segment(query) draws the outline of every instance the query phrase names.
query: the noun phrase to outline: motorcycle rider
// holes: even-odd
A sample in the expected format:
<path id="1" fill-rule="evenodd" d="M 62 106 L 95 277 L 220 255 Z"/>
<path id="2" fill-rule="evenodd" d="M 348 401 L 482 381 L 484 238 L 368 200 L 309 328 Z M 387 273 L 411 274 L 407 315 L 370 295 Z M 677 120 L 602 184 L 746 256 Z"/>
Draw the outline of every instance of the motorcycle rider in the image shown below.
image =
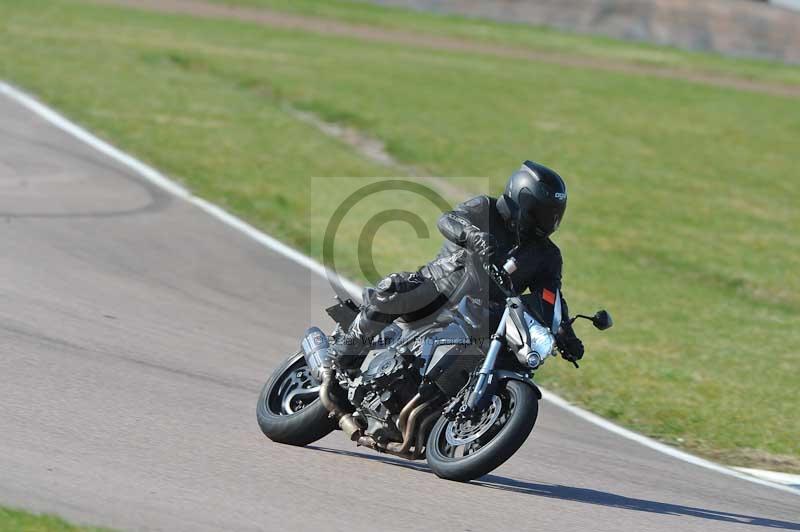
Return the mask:
<path id="1" fill-rule="evenodd" d="M 567 200 L 566 186 L 562 178 L 550 168 L 528 160 L 509 179 L 503 194 L 498 198 L 482 195 L 468 200 L 440 217 L 437 226 L 446 240 L 436 258 L 415 272 L 394 273 L 381 280 L 374 289 L 366 289 L 360 311 L 344 335 L 338 335 L 332 350 L 340 368 L 353 370 L 359 366 L 373 338 L 390 323 L 400 317 L 412 322 L 431 314 L 450 302 L 457 303 L 452 297 L 466 280 L 467 252 L 473 252 L 485 261 L 504 261 L 511 250 L 516 258 L 517 270 L 510 275 L 515 287 L 520 294 L 526 288 L 541 299 L 542 305 L 552 314 L 561 311 L 561 325 L 556 335 L 557 344 L 564 358 L 575 361 L 582 358 L 585 349 L 569 323 L 567 306 L 561 294 L 562 257 L 559 248 L 548 238 L 556 231 L 564 216 Z M 504 296 L 490 289 L 488 296 L 492 301 L 502 302 Z"/>

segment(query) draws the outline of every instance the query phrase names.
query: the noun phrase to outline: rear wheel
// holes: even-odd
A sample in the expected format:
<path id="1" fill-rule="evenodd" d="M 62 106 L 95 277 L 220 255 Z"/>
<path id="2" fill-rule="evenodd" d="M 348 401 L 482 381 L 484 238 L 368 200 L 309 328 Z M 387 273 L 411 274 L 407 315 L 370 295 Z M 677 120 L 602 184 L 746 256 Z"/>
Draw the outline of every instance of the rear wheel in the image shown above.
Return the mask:
<path id="1" fill-rule="evenodd" d="M 452 420 L 442 417 L 432 429 L 427 441 L 426 452 L 427 461 L 434 473 L 441 478 L 458 481 L 466 481 L 478 478 L 494 470 L 511 457 L 522 445 L 534 427 L 538 413 L 538 398 L 531 386 L 516 380 L 509 380 L 504 383 L 483 411 L 467 419 Z"/>
<path id="2" fill-rule="evenodd" d="M 319 399 L 319 383 L 312 378 L 302 353 L 296 353 L 283 362 L 274 372 L 263 388 L 258 401 L 257 410 L 258 423 L 263 433 L 273 441 L 286 444 L 300 446 L 307 445 L 324 437 L 336 428 L 335 422 L 329 418 L 329 414 Z"/>

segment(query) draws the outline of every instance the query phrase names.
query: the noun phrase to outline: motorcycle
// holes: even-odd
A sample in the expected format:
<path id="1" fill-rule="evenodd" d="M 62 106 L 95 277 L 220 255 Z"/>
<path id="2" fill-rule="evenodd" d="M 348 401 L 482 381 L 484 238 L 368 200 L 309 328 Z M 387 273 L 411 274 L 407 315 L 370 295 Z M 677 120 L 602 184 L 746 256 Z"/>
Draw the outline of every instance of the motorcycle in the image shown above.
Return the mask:
<path id="1" fill-rule="evenodd" d="M 308 329 L 301 343 L 302 349 L 282 362 L 262 389 L 257 406 L 257 419 L 262 432 L 275 442 L 299 446 L 307 445 L 338 429 L 359 446 L 413 460 L 426 459 L 431 470 L 441 478 L 464 482 L 486 475 L 510 458 L 523 444 L 535 426 L 541 393 L 532 377 L 559 348 L 555 335 L 561 324 L 560 296 L 556 293 L 553 306 L 544 305 L 540 294 L 517 294 L 510 279 L 517 266 L 512 253 L 502 268 L 473 259 L 472 285 L 490 280 L 505 296 L 505 306 L 472 297 L 465 282 L 463 296 L 450 298 L 459 304 L 447 306 L 433 316 L 409 324 L 400 319 L 388 325 L 374 341 L 359 371 L 339 371 L 329 351 L 329 338 L 317 327 Z M 337 304 L 325 310 L 337 324 L 333 338 L 345 331 L 360 309 L 350 300 L 337 297 Z M 588 319 L 599 330 L 609 329 L 613 323 L 608 311 L 602 310 L 591 316 L 578 314 L 571 320 Z M 493 331 L 486 346 L 488 323 Z"/>

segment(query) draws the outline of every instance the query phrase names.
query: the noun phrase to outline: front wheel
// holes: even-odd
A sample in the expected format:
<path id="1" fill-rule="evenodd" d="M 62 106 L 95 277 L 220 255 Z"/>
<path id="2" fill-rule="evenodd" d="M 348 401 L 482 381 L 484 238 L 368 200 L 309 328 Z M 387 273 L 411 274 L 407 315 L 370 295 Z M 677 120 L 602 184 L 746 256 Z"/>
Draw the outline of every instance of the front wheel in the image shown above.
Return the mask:
<path id="1" fill-rule="evenodd" d="M 458 481 L 469 481 L 480 477 L 494 470 L 511 457 L 522 445 L 534 427 L 538 413 L 538 397 L 531 386 L 516 380 L 509 380 L 502 385 L 485 409 L 471 418 L 456 421 L 441 417 L 431 431 L 427 441 L 426 452 L 427 462 L 435 474 L 442 478 Z"/>
<path id="2" fill-rule="evenodd" d="M 298 446 L 305 446 L 324 437 L 336 428 L 335 422 L 329 418 L 329 413 L 319 399 L 319 384 L 312 377 L 302 353 L 296 353 L 283 362 L 275 371 L 263 388 L 257 404 L 257 419 L 262 432 L 269 438 L 275 442 Z"/>

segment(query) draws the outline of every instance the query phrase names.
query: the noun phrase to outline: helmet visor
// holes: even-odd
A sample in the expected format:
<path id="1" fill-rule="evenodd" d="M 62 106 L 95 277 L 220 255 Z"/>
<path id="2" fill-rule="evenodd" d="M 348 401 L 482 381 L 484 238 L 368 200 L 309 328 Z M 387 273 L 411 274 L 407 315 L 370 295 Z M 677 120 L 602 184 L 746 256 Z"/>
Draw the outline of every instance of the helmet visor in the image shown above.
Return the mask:
<path id="1" fill-rule="evenodd" d="M 519 214 L 519 221 L 520 235 L 524 238 L 529 238 L 537 237 L 541 238 L 551 236 L 558 228 L 564 215 L 564 209 L 560 205 L 546 206 L 540 205 L 532 209 L 521 210 Z"/>

